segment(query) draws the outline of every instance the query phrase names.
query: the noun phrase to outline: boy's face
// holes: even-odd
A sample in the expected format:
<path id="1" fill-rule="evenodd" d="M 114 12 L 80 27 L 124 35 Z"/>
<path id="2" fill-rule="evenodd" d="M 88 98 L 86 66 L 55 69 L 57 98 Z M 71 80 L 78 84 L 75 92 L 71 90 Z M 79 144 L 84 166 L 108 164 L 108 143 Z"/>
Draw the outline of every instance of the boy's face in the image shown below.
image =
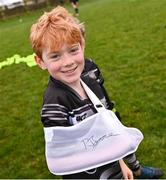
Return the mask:
<path id="1" fill-rule="evenodd" d="M 70 45 L 64 44 L 61 49 L 53 51 L 48 50 L 50 49 L 45 48 L 42 54 L 42 59 L 36 57 L 36 61 L 39 66 L 43 69 L 47 69 L 50 75 L 57 80 L 58 80 L 70 86 L 74 85 L 76 82 L 80 80 L 80 77 L 84 67 L 84 47 L 83 47 L 82 47 L 79 43 Z"/>

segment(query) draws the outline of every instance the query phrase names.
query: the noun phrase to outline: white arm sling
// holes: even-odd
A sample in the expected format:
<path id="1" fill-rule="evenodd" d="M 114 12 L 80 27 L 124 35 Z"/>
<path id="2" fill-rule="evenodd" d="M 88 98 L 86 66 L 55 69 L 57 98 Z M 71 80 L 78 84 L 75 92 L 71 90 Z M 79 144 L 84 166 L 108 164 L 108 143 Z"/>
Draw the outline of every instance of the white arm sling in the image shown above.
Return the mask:
<path id="1" fill-rule="evenodd" d="M 139 145 L 143 138 L 143 134 L 138 129 L 134 128 L 130 128 L 123 125 L 112 111 L 106 109 L 95 94 L 91 91 L 87 85 L 82 81 L 81 82 L 83 87 L 87 94 L 89 98 L 92 102 L 98 113 L 97 113 L 74 125 L 69 127 L 63 127 L 59 126 L 53 127 L 48 127 L 44 128 L 45 138 L 45 151 L 47 164 L 50 172 L 56 175 L 63 175 L 76 173 L 84 171 L 104 165 L 118 160 L 123 158 L 128 155 L 136 151 Z"/>

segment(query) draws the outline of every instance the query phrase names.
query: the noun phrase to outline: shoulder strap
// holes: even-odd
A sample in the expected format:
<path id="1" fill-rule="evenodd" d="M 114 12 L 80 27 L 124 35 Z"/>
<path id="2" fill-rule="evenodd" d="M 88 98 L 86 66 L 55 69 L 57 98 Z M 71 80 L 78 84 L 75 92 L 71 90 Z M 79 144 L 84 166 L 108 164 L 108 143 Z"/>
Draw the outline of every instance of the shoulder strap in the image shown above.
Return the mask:
<path id="1" fill-rule="evenodd" d="M 81 79 L 81 83 L 83 87 L 89 98 L 93 104 L 95 108 L 97 111 L 98 112 L 106 108 L 104 106 L 99 99 L 92 91 Z"/>

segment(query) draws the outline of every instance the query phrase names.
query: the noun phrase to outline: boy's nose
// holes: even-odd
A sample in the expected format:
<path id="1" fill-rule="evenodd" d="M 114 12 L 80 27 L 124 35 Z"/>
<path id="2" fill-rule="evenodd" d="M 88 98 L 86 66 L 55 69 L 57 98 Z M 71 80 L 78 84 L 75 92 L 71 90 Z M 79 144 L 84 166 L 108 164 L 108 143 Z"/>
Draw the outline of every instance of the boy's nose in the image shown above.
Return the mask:
<path id="1" fill-rule="evenodd" d="M 69 65 L 73 64 L 73 58 L 68 54 L 64 54 L 63 57 L 63 66 L 71 66 Z"/>

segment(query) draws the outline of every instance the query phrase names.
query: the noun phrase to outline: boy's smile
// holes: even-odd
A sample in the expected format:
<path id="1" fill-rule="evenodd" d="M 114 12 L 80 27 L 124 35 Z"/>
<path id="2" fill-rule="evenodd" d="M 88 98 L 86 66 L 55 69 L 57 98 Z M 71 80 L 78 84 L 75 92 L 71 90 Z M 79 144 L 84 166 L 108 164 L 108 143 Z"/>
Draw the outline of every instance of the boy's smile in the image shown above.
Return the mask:
<path id="1" fill-rule="evenodd" d="M 47 48 L 45 48 L 42 54 L 42 60 L 37 58 L 36 57 L 36 61 L 40 66 L 41 68 L 46 69 L 47 69 L 50 75 L 57 80 L 58 80 L 72 87 L 73 86 L 80 81 L 80 77 L 84 67 L 84 47 L 82 47 L 78 42 L 77 44 L 69 45 L 65 44 L 57 51 L 53 51 Z"/>
<path id="2" fill-rule="evenodd" d="M 71 68 L 67 70 L 63 71 L 62 72 L 69 75 L 71 74 L 72 76 L 72 73 L 77 69 L 77 65 L 75 68 Z"/>

